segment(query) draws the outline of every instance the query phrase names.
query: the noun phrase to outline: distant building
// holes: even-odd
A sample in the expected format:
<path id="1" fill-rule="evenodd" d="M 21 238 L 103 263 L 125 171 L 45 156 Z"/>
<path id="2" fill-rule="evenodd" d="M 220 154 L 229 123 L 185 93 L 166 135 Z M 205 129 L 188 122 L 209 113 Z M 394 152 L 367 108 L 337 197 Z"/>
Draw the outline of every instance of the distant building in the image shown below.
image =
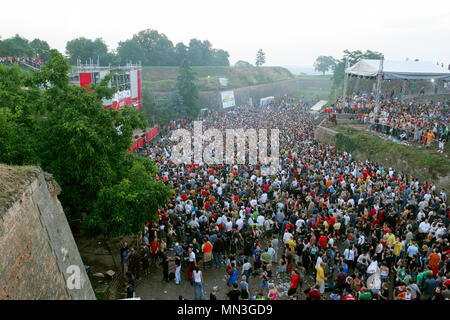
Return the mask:
<path id="1" fill-rule="evenodd" d="M 90 65 L 79 65 L 73 68 L 72 72 L 69 74 L 70 82 L 81 86 L 87 89 L 89 84 L 99 84 L 106 75 L 111 74 L 112 76 L 108 86 L 110 87 L 119 89 L 110 100 L 103 99 L 104 110 L 112 107 L 117 110 L 121 109 L 127 105 L 141 110 L 142 97 L 141 92 L 141 79 L 142 69 L 141 65 L 134 65 L 130 64 L 125 66 L 115 66 L 101 67 L 97 64 L 92 64 Z"/>

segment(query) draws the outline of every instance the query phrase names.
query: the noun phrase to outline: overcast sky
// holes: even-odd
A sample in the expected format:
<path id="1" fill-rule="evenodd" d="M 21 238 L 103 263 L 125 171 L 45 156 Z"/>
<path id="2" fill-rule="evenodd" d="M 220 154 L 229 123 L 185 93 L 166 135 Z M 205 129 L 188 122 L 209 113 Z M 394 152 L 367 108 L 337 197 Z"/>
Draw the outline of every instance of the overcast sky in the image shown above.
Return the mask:
<path id="1" fill-rule="evenodd" d="M 39 38 L 47 41 L 51 47 L 64 52 L 66 41 L 82 36 L 93 39 L 101 36 L 110 49 L 115 49 L 119 41 L 130 38 L 139 31 L 150 28 L 165 34 L 175 44 L 181 42 L 188 43 L 191 38 L 210 41 L 214 48 L 226 49 L 230 54 L 230 63 L 245 59 L 254 64 L 257 50 L 261 47 L 266 55 L 266 65 L 292 65 L 311 66 L 318 55 L 328 55 L 341 59 L 343 49 L 382 51 L 387 59 L 403 60 L 407 57 L 426 61 L 450 63 L 450 6 L 448 0 L 405 1 L 401 0 L 382 0 L 374 1 L 350 0 L 341 1 L 333 0 L 270 0 L 229 0 L 225 1 L 209 0 L 111 0 L 107 1 L 93 0 L 59 1 L 40 0 L 36 1 L 2 1 L 0 8 L 0 35 L 3 40 L 17 33 L 30 40 Z"/>

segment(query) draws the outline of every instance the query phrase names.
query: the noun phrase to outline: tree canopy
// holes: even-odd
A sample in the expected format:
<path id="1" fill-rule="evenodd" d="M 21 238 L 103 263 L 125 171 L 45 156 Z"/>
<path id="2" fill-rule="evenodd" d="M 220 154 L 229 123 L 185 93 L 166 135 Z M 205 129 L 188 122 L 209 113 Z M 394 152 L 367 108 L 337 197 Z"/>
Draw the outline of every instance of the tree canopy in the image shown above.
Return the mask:
<path id="1" fill-rule="evenodd" d="M 182 63 L 179 68 L 179 73 L 177 78 L 175 90 L 171 96 L 171 102 L 175 104 L 173 104 L 174 108 L 180 116 L 185 118 L 194 119 L 198 114 L 200 110 L 199 99 L 199 93 L 198 88 L 195 83 L 196 77 L 195 73 L 192 69 L 187 59 L 184 59 Z"/>
<path id="2" fill-rule="evenodd" d="M 199 40 L 195 38 L 191 39 L 188 45 L 180 42 L 175 45 L 165 34 L 153 29 L 146 29 L 134 34 L 132 38 L 119 42 L 116 51 L 109 50 L 107 46 L 102 38 L 90 39 L 83 37 L 79 37 L 71 40 L 66 43 L 65 53 L 69 56 L 69 61 L 71 65 L 76 65 L 79 59 L 83 64 L 93 61 L 96 64 L 98 59 L 101 66 L 114 65 L 124 65 L 130 62 L 135 64 L 140 62 L 145 66 L 179 66 L 185 58 L 188 60 L 192 66 L 229 66 L 229 54 L 226 50 L 213 48 L 212 43 L 208 40 Z M 16 36 L 0 41 L 0 56 L 35 57 L 39 56 L 43 61 L 47 61 L 50 57 L 49 52 L 50 48 L 47 42 L 39 39 L 35 39 L 31 42 L 17 34 Z"/>
<path id="3" fill-rule="evenodd" d="M 259 49 L 257 53 L 255 65 L 257 66 L 261 66 L 261 65 L 265 64 L 266 60 L 265 59 L 265 54 L 262 49 Z"/>
<path id="4" fill-rule="evenodd" d="M 329 71 L 333 69 L 336 63 L 336 62 L 332 56 L 320 56 L 315 60 L 314 65 L 314 67 L 316 71 L 321 72 L 324 74 Z"/>
<path id="5" fill-rule="evenodd" d="M 50 57 L 50 49 L 49 45 L 46 41 L 38 39 L 37 38 L 30 42 L 30 41 L 17 34 L 14 37 L 8 38 L 4 40 L 0 40 L 0 56 L 28 57 L 39 57 L 43 61 L 47 61 Z"/>
<path id="6" fill-rule="evenodd" d="M 137 62 L 141 61 L 143 65 L 150 66 L 171 66 L 180 65 L 185 58 L 194 66 L 229 66 L 229 55 L 227 51 L 220 49 L 213 49 L 210 41 L 206 40 L 202 41 L 194 38 L 190 40 L 189 45 L 186 45 L 181 42 L 174 45 L 164 33 L 160 33 L 156 30 L 150 29 L 139 31 L 130 39 L 120 42 L 117 49 L 117 53 L 120 63 L 124 64 L 129 61 Z"/>
<path id="7" fill-rule="evenodd" d="M 128 234 L 138 231 L 136 226 L 155 216 L 157 207 L 166 201 L 170 190 L 163 184 L 156 181 L 156 166 L 148 159 L 140 158 L 127 152 L 132 142 L 132 133 L 134 129 L 146 127 L 145 115 L 131 107 L 115 110 L 111 108 L 103 110 L 101 98 L 110 98 L 115 90 L 107 87 L 109 77 L 104 78 L 99 85 L 92 85 L 89 90 L 69 83 L 68 75 L 69 65 L 64 57 L 55 50 L 50 50 L 51 58 L 41 71 L 31 74 L 20 71 L 18 67 L 8 67 L 0 66 L 0 148 L 6 152 L 0 152 L 0 162 L 15 165 L 39 165 L 46 171 L 52 173 L 62 189 L 60 199 L 70 223 L 78 225 L 83 212 L 88 215 L 85 231 L 94 236 L 100 234 L 109 237 Z M 119 209 L 126 220 L 121 226 L 113 223 L 109 228 L 105 227 Z M 106 201 L 109 193 L 118 191 L 117 198 L 111 202 Z M 120 126 L 122 134 L 118 134 L 116 127 Z M 140 180 L 145 178 L 145 183 Z"/>
<path id="8" fill-rule="evenodd" d="M 115 54 L 108 52 L 108 48 L 104 41 L 100 38 L 93 40 L 82 37 L 71 40 L 66 43 L 66 53 L 70 56 L 70 60 L 69 60 L 72 65 L 76 65 L 78 60 L 80 60 L 82 64 L 88 62 L 92 59 L 95 64 L 99 59 L 100 65 L 105 66 L 110 64 L 114 64 L 115 60 Z"/>

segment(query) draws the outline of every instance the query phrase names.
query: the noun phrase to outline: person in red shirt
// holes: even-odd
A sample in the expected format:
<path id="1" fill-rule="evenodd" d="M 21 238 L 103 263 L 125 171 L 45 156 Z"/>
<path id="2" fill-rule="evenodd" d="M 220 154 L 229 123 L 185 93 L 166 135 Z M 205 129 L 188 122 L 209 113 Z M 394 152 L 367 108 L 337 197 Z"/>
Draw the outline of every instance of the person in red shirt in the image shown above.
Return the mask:
<path id="1" fill-rule="evenodd" d="M 319 285 L 317 284 L 310 289 L 307 295 L 306 300 L 321 300 L 321 295 L 318 289 L 319 289 Z"/>
<path id="2" fill-rule="evenodd" d="M 289 290 L 288 291 L 288 296 L 290 296 L 294 295 L 297 291 L 299 276 L 299 270 L 297 269 L 295 269 L 292 273 L 291 281 Z"/>
<path id="3" fill-rule="evenodd" d="M 150 253 L 151 261 L 154 263 L 156 263 L 156 260 L 159 254 L 159 245 L 158 238 L 155 236 L 151 244 L 150 245 Z"/>
<path id="4" fill-rule="evenodd" d="M 321 235 L 318 240 L 319 243 L 322 249 L 326 249 L 327 245 L 327 238 L 322 232 Z"/>
<path id="5" fill-rule="evenodd" d="M 356 297 L 354 297 L 351 293 L 350 291 L 342 300 L 357 300 Z"/>

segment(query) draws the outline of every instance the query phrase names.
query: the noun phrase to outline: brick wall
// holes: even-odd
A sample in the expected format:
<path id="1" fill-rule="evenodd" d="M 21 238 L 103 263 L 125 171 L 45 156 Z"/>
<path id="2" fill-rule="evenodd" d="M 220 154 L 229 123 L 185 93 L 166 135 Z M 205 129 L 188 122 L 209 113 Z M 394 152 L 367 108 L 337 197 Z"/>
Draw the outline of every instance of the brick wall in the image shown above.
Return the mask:
<path id="1" fill-rule="evenodd" d="M 58 188 L 53 181 L 41 173 L 33 179 L 22 195 L 18 195 L 15 202 L 0 217 L 0 300 L 19 299 L 96 299 L 93 291 L 62 208 L 57 198 Z M 69 289 L 66 284 L 72 273 L 65 272 L 70 265 L 78 265 L 81 271 L 80 289 Z"/>

